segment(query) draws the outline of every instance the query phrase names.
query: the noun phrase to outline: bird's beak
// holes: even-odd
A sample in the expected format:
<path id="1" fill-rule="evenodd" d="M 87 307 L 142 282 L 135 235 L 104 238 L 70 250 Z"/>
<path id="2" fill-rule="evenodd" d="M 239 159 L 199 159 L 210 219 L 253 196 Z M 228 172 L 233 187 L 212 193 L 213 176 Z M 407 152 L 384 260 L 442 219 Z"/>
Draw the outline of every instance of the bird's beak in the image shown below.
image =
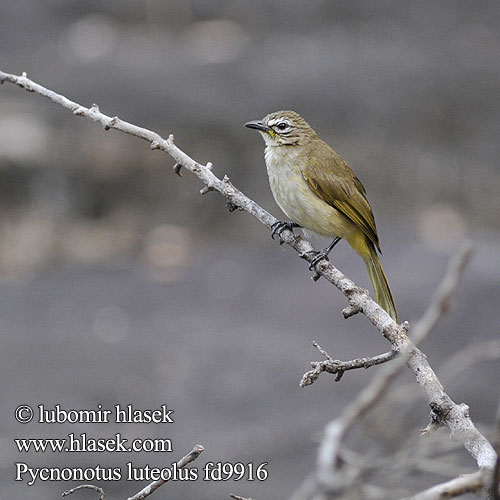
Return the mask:
<path id="1" fill-rule="evenodd" d="M 260 120 L 254 120 L 246 123 L 243 125 L 246 127 L 258 130 L 264 132 L 268 132 L 272 129 L 266 125 Z"/>

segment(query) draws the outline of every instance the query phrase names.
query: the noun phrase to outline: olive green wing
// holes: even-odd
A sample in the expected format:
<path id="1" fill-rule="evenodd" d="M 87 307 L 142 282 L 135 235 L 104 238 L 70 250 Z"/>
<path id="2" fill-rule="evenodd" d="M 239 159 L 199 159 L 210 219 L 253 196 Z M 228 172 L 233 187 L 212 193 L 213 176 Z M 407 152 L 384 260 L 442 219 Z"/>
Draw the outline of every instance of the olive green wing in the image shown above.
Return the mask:
<path id="1" fill-rule="evenodd" d="M 358 226 L 380 251 L 379 242 L 374 217 L 370 206 L 365 194 L 365 190 L 362 184 L 349 167 L 339 155 L 325 144 L 328 149 L 323 155 L 311 154 L 309 158 L 308 164 L 303 171 L 303 176 L 312 191 L 324 201 L 342 213 Z M 315 161 L 309 161 L 314 157 L 318 159 Z"/>

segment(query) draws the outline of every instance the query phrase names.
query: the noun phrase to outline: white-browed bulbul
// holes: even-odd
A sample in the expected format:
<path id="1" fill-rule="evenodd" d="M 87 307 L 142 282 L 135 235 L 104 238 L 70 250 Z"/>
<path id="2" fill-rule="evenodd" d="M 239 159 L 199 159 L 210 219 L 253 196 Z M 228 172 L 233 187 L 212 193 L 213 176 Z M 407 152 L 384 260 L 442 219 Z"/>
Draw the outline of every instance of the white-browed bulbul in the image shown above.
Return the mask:
<path id="1" fill-rule="evenodd" d="M 273 233 L 279 232 L 285 228 L 302 227 L 320 235 L 334 238 L 330 246 L 318 254 L 311 264 L 312 268 L 320 260 L 326 257 L 336 243 L 341 239 L 346 239 L 352 247 L 364 260 L 374 289 L 377 302 L 397 322 L 397 312 L 389 285 L 377 253 L 380 249 L 374 217 L 363 186 L 353 172 L 340 155 L 324 142 L 301 116 L 293 111 L 279 111 L 267 115 L 264 119 L 248 122 L 244 126 L 259 130 L 266 144 L 265 158 L 271 189 L 276 202 L 291 221 L 280 221 L 275 225 Z"/>

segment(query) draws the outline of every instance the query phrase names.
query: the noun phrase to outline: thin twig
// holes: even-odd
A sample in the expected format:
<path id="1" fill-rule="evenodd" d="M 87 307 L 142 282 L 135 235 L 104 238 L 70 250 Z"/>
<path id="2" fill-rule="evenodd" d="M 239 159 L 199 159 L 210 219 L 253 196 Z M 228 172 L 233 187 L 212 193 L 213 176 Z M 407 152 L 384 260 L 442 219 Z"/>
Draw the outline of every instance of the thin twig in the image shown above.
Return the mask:
<path id="1" fill-rule="evenodd" d="M 480 493 L 485 483 L 485 475 L 486 471 L 480 470 L 472 474 L 464 475 L 434 486 L 402 500 L 439 500 L 453 498 L 468 493 Z"/>
<path id="2" fill-rule="evenodd" d="M 89 485 L 80 485 L 64 492 L 62 493 L 62 497 L 65 497 L 72 494 L 78 490 L 83 489 L 91 489 L 98 492 L 99 494 L 99 500 L 105 500 L 105 494 L 103 489 L 94 485 L 93 485 L 87 484 Z"/>
<path id="3" fill-rule="evenodd" d="M 160 479 L 151 483 L 133 496 L 127 500 L 143 500 L 157 489 L 168 481 L 168 479 Z M 204 447 L 200 444 L 197 444 L 191 452 L 178 461 L 176 465 L 178 470 L 184 467 L 193 461 L 204 451 Z"/>
<path id="4" fill-rule="evenodd" d="M 348 361 L 335 360 L 317 343 L 313 341 L 313 346 L 317 348 L 327 359 L 319 362 L 311 362 L 313 369 L 304 374 L 299 384 L 300 387 L 304 387 L 313 383 L 317 380 L 322 372 L 325 372 L 336 375 L 335 380 L 336 382 L 340 381 L 345 371 L 362 368 L 366 369 L 390 361 L 399 354 L 395 351 L 390 351 L 376 356 L 359 358 Z"/>

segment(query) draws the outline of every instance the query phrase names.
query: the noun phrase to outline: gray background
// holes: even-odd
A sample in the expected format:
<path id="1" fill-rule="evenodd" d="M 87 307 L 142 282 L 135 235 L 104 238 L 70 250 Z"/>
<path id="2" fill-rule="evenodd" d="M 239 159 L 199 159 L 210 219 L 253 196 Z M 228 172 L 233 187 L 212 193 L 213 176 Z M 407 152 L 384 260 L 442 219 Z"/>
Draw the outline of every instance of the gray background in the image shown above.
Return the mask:
<path id="1" fill-rule="evenodd" d="M 325 283 L 312 284 L 305 263 L 270 239 L 269 232 L 245 214 L 228 212 L 217 194 L 199 195 L 200 183 L 186 172 L 181 180 L 170 171 L 173 161 L 137 139 L 102 129 L 37 96 L 5 83 L 0 90 L 0 402 L 0 498 L 54 498 L 76 483 L 38 482 L 32 487 L 13 481 L 15 460 L 34 467 L 151 465 L 165 467 L 201 442 L 207 450 L 193 466 L 201 467 L 208 461 L 269 462 L 267 482 L 174 483 L 155 494 L 174 498 L 227 498 L 231 492 L 260 499 L 287 497 L 313 467 L 320 431 L 376 372 L 349 373 L 339 385 L 325 377 L 312 387 L 300 390 L 298 380 L 318 354 L 309 347 L 314 339 L 340 360 L 383 352 L 388 347 L 363 317 L 342 320 L 343 296 Z M 500 46 L 498 2 L 245 1 L 17 0 L 0 4 L 1 70 L 18 74 L 25 70 L 32 79 L 86 106 L 97 103 L 103 111 L 166 135 L 174 133 L 178 145 L 199 162 L 212 161 L 216 175 L 228 174 L 235 185 L 280 218 L 265 176 L 262 139 L 241 124 L 279 109 L 295 109 L 348 161 L 365 185 L 375 213 L 384 254 L 382 259 L 402 319 L 417 320 L 428 304 L 451 255 L 465 236 L 474 239 L 475 255 L 461 283 L 454 308 L 423 346 L 435 369 L 460 349 L 498 338 L 498 306 L 500 291 L 498 194 Z M 155 408 L 166 402 L 175 412 L 175 425 L 22 425 L 14 422 L 14 410 L 20 403 L 90 409 L 130 403 L 140 408 Z M 98 437 L 170 437 L 175 445 L 173 454 L 18 454 L 13 437 L 59 437 L 71 432 Z M 394 385 L 408 388 L 415 401 L 386 404 L 395 410 L 387 424 L 356 429 L 352 445 L 362 452 L 395 454 L 406 432 L 412 449 L 418 447 L 418 430 L 427 424 L 428 409 L 410 375 L 405 373 Z M 497 344 L 489 349 L 491 360 L 463 368 L 455 363 L 446 385 L 456 402 L 466 401 L 482 430 L 492 424 L 499 396 Z M 336 248 L 331 261 L 360 285 L 369 285 L 361 259 L 343 242 Z M 139 485 L 123 482 L 102 484 L 110 498 L 126 498 L 139 490 Z M 416 490 L 446 477 L 423 472 L 397 484 Z M 471 472 L 475 463 L 460 447 L 453 458 Z M 73 498 L 88 498 L 91 492 L 78 492 Z M 371 444 L 356 442 L 368 435 Z"/>

